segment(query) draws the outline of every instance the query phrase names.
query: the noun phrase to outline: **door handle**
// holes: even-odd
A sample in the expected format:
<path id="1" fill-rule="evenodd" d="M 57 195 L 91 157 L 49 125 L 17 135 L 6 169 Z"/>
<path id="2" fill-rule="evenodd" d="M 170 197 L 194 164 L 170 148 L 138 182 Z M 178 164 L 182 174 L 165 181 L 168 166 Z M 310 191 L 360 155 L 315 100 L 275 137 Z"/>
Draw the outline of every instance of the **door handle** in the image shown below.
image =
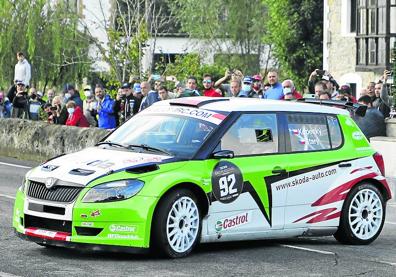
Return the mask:
<path id="1" fill-rule="evenodd" d="M 285 174 L 288 172 L 284 169 L 273 169 L 272 172 L 274 174 L 279 174 L 277 175 Z"/>
<path id="2" fill-rule="evenodd" d="M 341 163 L 337 165 L 341 168 L 350 167 L 353 165 L 350 163 Z"/>

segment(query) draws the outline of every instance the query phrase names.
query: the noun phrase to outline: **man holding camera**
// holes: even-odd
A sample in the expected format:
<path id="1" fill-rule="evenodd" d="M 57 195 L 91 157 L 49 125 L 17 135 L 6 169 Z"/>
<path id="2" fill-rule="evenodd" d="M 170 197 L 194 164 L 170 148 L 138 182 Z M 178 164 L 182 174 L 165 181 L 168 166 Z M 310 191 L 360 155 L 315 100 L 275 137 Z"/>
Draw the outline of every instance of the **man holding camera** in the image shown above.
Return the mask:
<path id="1" fill-rule="evenodd" d="M 308 82 L 309 93 L 311 94 L 315 94 L 315 85 L 319 82 L 325 82 L 328 92 L 331 94 L 332 98 L 336 98 L 338 94 L 338 90 L 339 86 L 337 82 L 328 71 L 316 69 L 310 74 Z"/>
<path id="2" fill-rule="evenodd" d="M 120 121 L 121 125 L 123 123 L 133 116 L 134 114 L 138 113 L 140 105 L 141 99 L 139 99 L 133 95 L 133 92 L 130 83 L 123 83 L 121 87 L 121 89 L 117 95 L 115 106 L 115 111 L 120 113 Z M 140 86 L 138 89 L 140 90 Z"/>

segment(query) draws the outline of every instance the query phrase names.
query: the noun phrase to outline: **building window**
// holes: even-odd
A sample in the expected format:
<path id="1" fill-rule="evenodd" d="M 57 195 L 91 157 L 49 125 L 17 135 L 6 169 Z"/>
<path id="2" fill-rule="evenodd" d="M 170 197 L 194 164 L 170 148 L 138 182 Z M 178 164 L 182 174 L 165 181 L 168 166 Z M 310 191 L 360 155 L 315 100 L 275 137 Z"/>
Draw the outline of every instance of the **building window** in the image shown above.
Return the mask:
<path id="1" fill-rule="evenodd" d="M 391 44 L 396 36 L 396 0 L 357 0 L 357 9 L 356 28 L 357 32 L 356 41 L 357 50 L 356 59 L 357 70 L 369 70 L 378 69 L 379 72 L 390 65 L 390 52 L 393 46 Z"/>

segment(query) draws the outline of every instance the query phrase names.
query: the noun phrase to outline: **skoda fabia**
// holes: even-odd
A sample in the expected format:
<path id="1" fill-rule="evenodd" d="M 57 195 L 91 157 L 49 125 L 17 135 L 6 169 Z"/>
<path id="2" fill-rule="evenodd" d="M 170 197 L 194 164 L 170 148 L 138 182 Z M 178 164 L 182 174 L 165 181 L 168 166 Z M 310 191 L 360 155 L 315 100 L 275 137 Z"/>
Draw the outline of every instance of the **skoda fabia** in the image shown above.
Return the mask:
<path id="1" fill-rule="evenodd" d="M 20 237 L 45 246 L 58 246 L 136 252 L 152 248 L 168 257 L 182 257 L 188 255 L 198 243 L 324 235 L 333 235 L 340 243 L 357 244 L 369 244 L 377 238 L 384 224 L 386 203 L 391 197 L 391 192 L 384 175 L 384 163 L 381 155 L 373 150 L 368 141 L 349 115 L 353 107 L 345 105 L 344 109 L 324 105 L 255 99 L 237 99 L 196 97 L 162 101 L 135 116 L 96 145 L 78 152 L 54 158 L 29 171 L 16 197 L 13 219 L 13 226 Z"/>

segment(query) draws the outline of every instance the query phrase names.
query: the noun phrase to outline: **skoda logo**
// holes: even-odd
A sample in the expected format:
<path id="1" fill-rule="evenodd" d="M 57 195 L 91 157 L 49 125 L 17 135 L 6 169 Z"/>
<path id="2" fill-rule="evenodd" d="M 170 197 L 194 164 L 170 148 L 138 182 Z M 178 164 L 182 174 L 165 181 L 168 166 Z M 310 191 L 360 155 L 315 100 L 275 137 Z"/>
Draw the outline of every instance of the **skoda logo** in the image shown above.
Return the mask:
<path id="1" fill-rule="evenodd" d="M 51 189 L 54 185 L 56 181 L 56 179 L 54 178 L 48 178 L 45 183 L 45 185 L 47 189 Z"/>

